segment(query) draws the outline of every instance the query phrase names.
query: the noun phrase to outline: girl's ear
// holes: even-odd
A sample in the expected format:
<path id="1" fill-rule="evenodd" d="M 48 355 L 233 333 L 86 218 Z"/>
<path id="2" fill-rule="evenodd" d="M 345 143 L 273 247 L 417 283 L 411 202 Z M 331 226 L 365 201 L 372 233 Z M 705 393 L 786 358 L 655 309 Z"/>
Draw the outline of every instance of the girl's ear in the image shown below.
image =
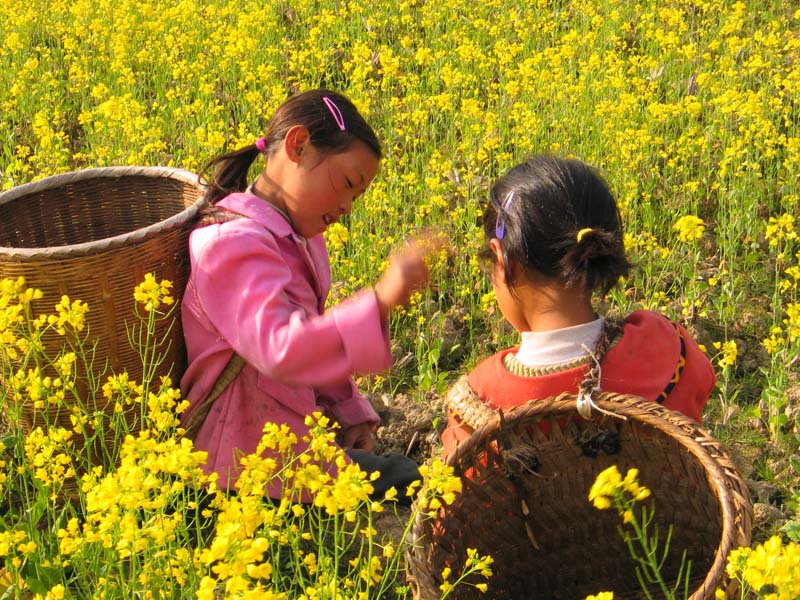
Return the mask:
<path id="1" fill-rule="evenodd" d="M 506 279 L 506 267 L 507 257 L 502 247 L 500 240 L 496 238 L 492 238 L 489 243 L 492 252 L 494 256 L 494 272 L 500 276 L 503 283 L 507 284 Z"/>
<path id="2" fill-rule="evenodd" d="M 284 138 L 283 147 L 287 156 L 292 162 L 299 163 L 306 146 L 309 142 L 310 138 L 310 132 L 304 125 L 295 125 L 288 130 Z"/>

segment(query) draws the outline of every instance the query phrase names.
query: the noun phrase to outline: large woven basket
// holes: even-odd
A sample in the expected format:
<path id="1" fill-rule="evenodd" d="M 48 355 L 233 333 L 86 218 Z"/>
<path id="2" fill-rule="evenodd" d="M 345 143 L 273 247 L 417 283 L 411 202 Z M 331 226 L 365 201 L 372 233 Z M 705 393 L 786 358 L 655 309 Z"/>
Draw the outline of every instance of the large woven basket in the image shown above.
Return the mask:
<path id="1" fill-rule="evenodd" d="M 182 170 L 160 167 L 109 167 L 84 170 L 50 177 L 0 193 L 0 278 L 25 278 L 28 287 L 42 289 L 43 299 L 34 304 L 35 313 L 53 313 L 53 307 L 64 294 L 87 303 L 89 308 L 86 318 L 91 342 L 96 342 L 96 370 L 106 363 L 112 373 L 127 371 L 131 377 L 140 381 L 142 374 L 141 358 L 128 341 L 126 327 L 135 323 L 133 291 L 149 272 L 173 282 L 175 298 L 179 301 L 189 274 L 188 235 L 199 217 L 203 191 L 198 175 Z M 164 338 L 165 360 L 158 375 L 171 374 L 175 382 L 185 367 L 185 351 L 179 316 L 172 322 L 162 320 L 156 333 L 159 339 Z M 21 415 L 29 428 L 43 417 L 24 404 Z M 64 343 L 64 339 L 54 335 L 44 341 L 47 348 L 57 351 Z"/>
<path id="2" fill-rule="evenodd" d="M 605 393 L 597 395 L 596 406 L 617 416 L 608 416 L 596 411 L 597 419 L 585 420 L 578 416 L 575 396 L 567 394 L 526 404 L 486 421 L 446 459 L 463 479 L 463 492 L 452 505 L 445 507 L 438 522 L 419 517 L 412 528 L 413 543 L 407 554 L 411 584 L 417 600 L 440 598 L 441 571 L 449 566 L 455 576 L 462 571 L 469 547 L 494 558 L 493 575 L 488 581 L 489 588 L 485 596 L 471 586 L 458 586 L 450 597 L 463 598 L 579 600 L 602 591 L 613 591 L 616 599 L 644 597 L 637 582 L 634 564 L 617 530 L 622 521 L 613 509 L 598 511 L 587 498 L 598 473 L 615 464 L 623 475 L 631 468 L 639 468 L 639 483 L 649 488 L 662 541 L 672 524 L 673 532 L 663 573 L 668 582 L 678 575 L 683 550 L 691 562 L 690 599 L 712 599 L 717 588 L 733 590 L 724 570 L 727 555 L 733 548 L 750 543 L 752 512 L 748 490 L 723 448 L 705 431 L 683 415 L 637 397 Z"/>

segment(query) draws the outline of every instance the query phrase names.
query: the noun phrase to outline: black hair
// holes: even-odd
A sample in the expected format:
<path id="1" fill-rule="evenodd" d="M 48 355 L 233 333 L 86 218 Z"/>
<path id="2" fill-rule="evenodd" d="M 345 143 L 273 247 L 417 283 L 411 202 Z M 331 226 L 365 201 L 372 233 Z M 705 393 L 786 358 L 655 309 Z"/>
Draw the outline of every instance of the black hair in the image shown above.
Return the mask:
<path id="1" fill-rule="evenodd" d="M 605 296 L 630 269 L 631 265 L 625 254 L 620 214 L 615 200 L 604 178 L 593 168 L 579 160 L 537 155 L 513 168 L 492 186 L 490 194 L 491 199 L 483 215 L 483 223 L 487 247 L 482 255 L 492 258 L 488 245 L 489 239 L 502 237 L 500 243 L 507 258 L 505 267 L 507 280 L 513 284 L 512 261 L 526 269 L 560 281 L 570 288 L 574 286 L 590 293 L 599 289 Z M 498 214 L 505 231 L 498 231 Z M 511 201 L 502 206 L 513 192 Z"/>
<path id="2" fill-rule="evenodd" d="M 361 115 L 351 101 L 339 93 L 324 89 L 316 89 L 294 95 L 281 104 L 271 118 L 264 136 L 263 154 L 270 156 L 277 150 L 291 127 L 301 125 L 308 129 L 311 143 L 321 154 L 334 154 L 344 152 L 356 141 L 364 142 L 379 160 L 382 156 L 381 145 L 374 131 Z M 213 158 L 202 169 L 201 176 L 212 173 L 204 196 L 211 206 L 230 193 L 244 191 L 248 184 L 248 174 L 253 162 L 263 152 L 253 144 Z M 339 128 L 338 115 L 344 123 L 344 130 Z M 326 102 L 325 97 L 334 104 L 333 108 Z M 340 114 L 335 115 L 335 108 Z"/>

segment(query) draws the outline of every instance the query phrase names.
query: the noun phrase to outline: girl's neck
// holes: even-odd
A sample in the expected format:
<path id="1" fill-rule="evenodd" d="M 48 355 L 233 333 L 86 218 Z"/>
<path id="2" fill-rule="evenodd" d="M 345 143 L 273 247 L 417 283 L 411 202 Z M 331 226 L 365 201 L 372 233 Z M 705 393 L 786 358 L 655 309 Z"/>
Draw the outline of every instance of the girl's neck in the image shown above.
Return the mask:
<path id="1" fill-rule="evenodd" d="M 566 288 L 559 284 L 555 283 L 550 285 L 543 285 L 523 286 L 523 289 L 517 289 L 522 301 L 522 305 L 529 331 L 548 331 L 581 325 L 596 320 L 598 316 L 591 303 L 591 296 L 578 292 L 573 288 Z"/>
<path id="2" fill-rule="evenodd" d="M 574 310 L 565 310 L 564 306 L 540 310 L 533 313 L 529 313 L 527 318 L 530 331 L 548 331 L 566 328 L 584 324 L 596 320 L 598 316 L 591 306 Z"/>
<path id="3" fill-rule="evenodd" d="M 273 205 L 284 214 L 288 214 L 286 208 L 286 203 L 284 200 L 284 194 L 282 188 L 271 178 L 264 172 L 261 174 L 252 185 L 252 193 L 258 197 Z"/>

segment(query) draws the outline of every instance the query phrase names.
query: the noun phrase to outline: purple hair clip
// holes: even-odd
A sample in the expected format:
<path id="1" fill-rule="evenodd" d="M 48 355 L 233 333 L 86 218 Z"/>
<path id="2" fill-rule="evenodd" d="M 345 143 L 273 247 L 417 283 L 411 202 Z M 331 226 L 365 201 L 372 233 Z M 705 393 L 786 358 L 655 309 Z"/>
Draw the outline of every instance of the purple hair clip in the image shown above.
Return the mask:
<path id="1" fill-rule="evenodd" d="M 327 96 L 323 96 L 322 99 L 326 105 L 333 117 L 340 131 L 345 131 L 346 127 L 342 113 L 338 106 Z"/>
<path id="2" fill-rule="evenodd" d="M 259 151 L 259 152 L 264 153 L 265 151 L 267 146 L 265 137 L 262 136 L 257 139 L 256 140 L 254 144 L 255 146 Z"/>
<path id="3" fill-rule="evenodd" d="M 508 194 L 500 207 L 496 206 L 497 213 L 497 217 L 495 229 L 495 236 L 498 240 L 502 240 L 505 234 L 506 216 L 515 196 L 515 193 L 512 189 Z"/>

